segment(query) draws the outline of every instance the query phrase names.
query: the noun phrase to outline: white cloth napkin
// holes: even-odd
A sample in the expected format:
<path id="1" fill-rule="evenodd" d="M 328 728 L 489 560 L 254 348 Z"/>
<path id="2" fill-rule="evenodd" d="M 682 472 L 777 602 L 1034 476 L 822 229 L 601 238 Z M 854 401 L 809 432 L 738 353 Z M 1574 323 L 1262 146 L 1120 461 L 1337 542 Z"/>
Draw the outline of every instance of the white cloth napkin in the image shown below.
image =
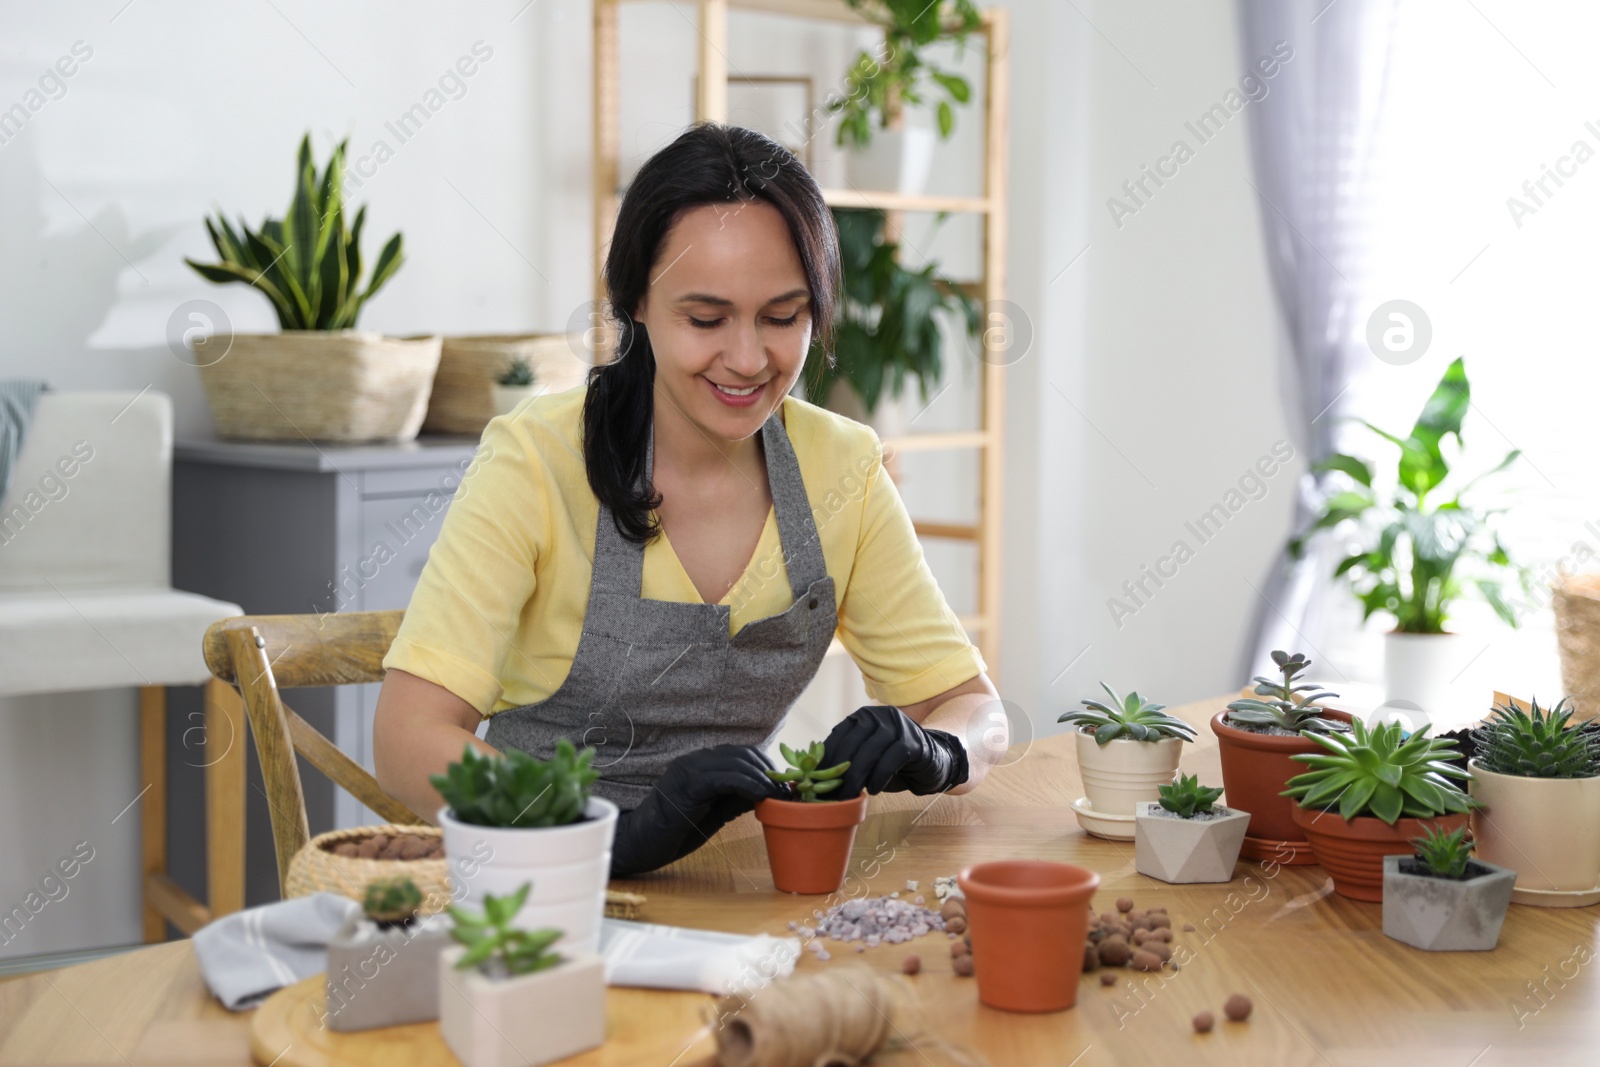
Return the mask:
<path id="1" fill-rule="evenodd" d="M 243 910 L 216 920 L 195 932 L 192 941 L 202 975 L 210 991 L 230 1010 L 254 1009 L 271 992 L 327 970 L 327 946 L 348 918 L 361 913 L 361 904 L 341 895 L 323 892 Z M 717 994 L 751 991 L 792 972 L 801 949 L 798 937 L 751 936 L 606 918 L 601 921 L 600 946 L 609 985 L 700 991 Z M 447 914 L 429 916 L 429 923 L 450 923 Z"/>

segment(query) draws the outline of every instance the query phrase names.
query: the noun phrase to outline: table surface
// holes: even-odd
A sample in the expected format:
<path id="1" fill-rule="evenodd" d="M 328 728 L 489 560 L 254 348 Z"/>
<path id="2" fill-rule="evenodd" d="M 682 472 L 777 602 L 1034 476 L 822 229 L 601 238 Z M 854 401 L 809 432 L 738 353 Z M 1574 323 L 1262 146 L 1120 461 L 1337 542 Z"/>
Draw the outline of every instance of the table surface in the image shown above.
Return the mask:
<path id="1" fill-rule="evenodd" d="M 960 796 L 878 795 L 858 835 L 847 892 L 885 895 L 915 878 L 930 901 L 933 879 L 980 860 L 1023 857 L 1068 861 L 1093 868 L 1103 876 L 1095 906 L 1108 911 L 1119 896 L 1169 908 L 1186 964 L 1176 973 L 1121 972 L 1114 988 L 1086 977 L 1075 1010 L 1041 1016 L 1006 1014 L 978 1005 L 975 980 L 952 975 L 944 934 L 856 953 L 853 945 L 830 942 L 831 962 L 802 953 L 799 973 L 854 960 L 896 974 L 907 951 L 920 950 L 925 966 L 912 981 L 934 1033 L 981 1052 L 991 1064 L 1070 1067 L 1181 1062 L 1288 1065 L 1425 1065 L 1594 1064 L 1600 1055 L 1600 984 L 1592 956 L 1600 907 L 1549 910 L 1512 904 L 1495 952 L 1428 954 L 1382 936 L 1380 906 L 1337 897 L 1320 867 L 1269 867 L 1241 861 L 1231 884 L 1174 887 L 1135 873 L 1131 845 L 1087 837 L 1077 826 L 1069 804 L 1081 794 L 1075 758 L 1066 734 L 1017 744 L 978 791 Z M 207 994 L 187 942 L 180 941 L 0 983 L 0 1064 L 249 1063 L 249 1015 L 229 1013 Z M 828 899 L 774 893 L 758 825 L 747 814 L 679 864 L 614 886 L 647 894 L 646 920 L 692 927 L 781 934 Z M 1183 770 L 1221 784 L 1215 740 L 1203 724 L 1230 696 L 1170 709 L 1201 728 L 1197 742 L 1184 752 Z M 680 1028 L 699 994 L 612 989 L 635 1012 Z M 1215 1012 L 1234 991 L 1253 997 L 1252 1019 L 1195 1036 L 1189 1021 L 1198 1010 Z M 893 1067 L 950 1063 L 938 1051 L 906 1047 L 873 1060 Z M 657 1057 L 647 1067 L 669 1067 L 670 1057 Z"/>

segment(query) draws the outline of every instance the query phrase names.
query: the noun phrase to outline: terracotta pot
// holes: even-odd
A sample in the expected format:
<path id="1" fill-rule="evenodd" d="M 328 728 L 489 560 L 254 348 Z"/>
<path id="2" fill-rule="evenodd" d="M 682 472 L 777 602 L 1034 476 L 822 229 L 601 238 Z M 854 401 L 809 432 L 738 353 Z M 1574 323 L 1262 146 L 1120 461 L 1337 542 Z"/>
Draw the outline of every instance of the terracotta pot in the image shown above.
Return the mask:
<path id="1" fill-rule="evenodd" d="M 1467 766 L 1473 777 L 1467 784 L 1468 792 L 1486 806 L 1470 815 L 1478 859 L 1517 871 L 1516 889 L 1566 893 L 1587 893 L 1600 884 L 1600 778 L 1544 779 L 1502 774 L 1485 770 L 1473 759 Z"/>
<path id="2" fill-rule="evenodd" d="M 827 894 L 839 889 L 845 878 L 857 829 L 865 817 L 867 794 L 863 792 L 854 798 L 840 801 L 792 801 L 768 798 L 759 802 L 753 811 L 762 825 L 775 888 L 780 891 L 801 894 Z"/>
<path id="3" fill-rule="evenodd" d="M 1292 816 L 1309 841 L 1316 859 L 1332 878 L 1336 892 L 1351 899 L 1381 903 L 1383 896 L 1383 860 L 1386 855 L 1414 855 L 1414 841 L 1436 825 L 1449 833 L 1468 823 L 1467 813 L 1452 814 L 1427 819 L 1401 818 L 1392 826 L 1373 816 L 1361 816 L 1347 821 L 1335 811 L 1306 810 L 1295 804 Z"/>
<path id="4" fill-rule="evenodd" d="M 1308 768 L 1290 758 L 1294 754 L 1322 753 L 1323 748 L 1301 736 L 1270 735 L 1243 730 L 1225 723 L 1226 708 L 1211 718 L 1210 726 L 1217 739 L 1227 806 L 1250 813 L 1251 819 L 1240 855 L 1245 859 L 1289 865 L 1309 865 L 1317 862 L 1293 816 L 1297 805 L 1292 799 L 1280 795 L 1288 780 Z M 1321 714 L 1328 718 L 1351 721 L 1350 713 L 1328 710 Z"/>
<path id="5" fill-rule="evenodd" d="M 1073 1007 L 1082 972 L 1087 926 L 1087 905 L 1101 878 L 1096 872 L 1077 866 L 1044 860 L 1008 860 L 974 864 L 961 870 L 956 879 L 966 898 L 969 934 L 980 1002 L 992 1008 L 1016 1012 L 1055 1012 Z"/>
<path id="6" fill-rule="evenodd" d="M 1185 740 L 1177 737 L 1164 738 L 1158 741 L 1142 741 L 1120 737 L 1101 746 L 1095 739 L 1093 731 L 1080 728 L 1076 733 L 1076 751 L 1086 796 L 1096 813 L 1117 816 L 1134 816 L 1138 804 L 1159 799 L 1159 787 L 1174 780 Z"/>

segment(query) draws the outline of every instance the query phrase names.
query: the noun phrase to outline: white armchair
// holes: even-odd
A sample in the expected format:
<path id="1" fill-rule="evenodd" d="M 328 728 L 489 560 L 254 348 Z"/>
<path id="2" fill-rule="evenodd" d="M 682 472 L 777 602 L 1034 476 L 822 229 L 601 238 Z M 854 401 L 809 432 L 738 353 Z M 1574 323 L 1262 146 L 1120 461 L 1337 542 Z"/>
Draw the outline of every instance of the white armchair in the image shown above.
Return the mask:
<path id="1" fill-rule="evenodd" d="M 166 876 L 166 689 L 170 685 L 207 685 L 207 722 L 229 737 L 237 695 L 213 682 L 202 653 L 202 636 L 213 621 L 242 613 L 240 606 L 170 588 L 172 405 L 168 396 L 148 390 L 138 393 L 42 393 L 0 509 L 0 696 L 130 687 L 140 689 L 140 767 L 145 941 L 164 940 L 167 918 L 187 933 L 215 916 L 243 907 L 242 840 L 243 822 L 244 778 L 242 733 L 225 755 L 207 748 L 207 839 L 220 849 L 210 857 L 210 908 L 193 899 Z"/>

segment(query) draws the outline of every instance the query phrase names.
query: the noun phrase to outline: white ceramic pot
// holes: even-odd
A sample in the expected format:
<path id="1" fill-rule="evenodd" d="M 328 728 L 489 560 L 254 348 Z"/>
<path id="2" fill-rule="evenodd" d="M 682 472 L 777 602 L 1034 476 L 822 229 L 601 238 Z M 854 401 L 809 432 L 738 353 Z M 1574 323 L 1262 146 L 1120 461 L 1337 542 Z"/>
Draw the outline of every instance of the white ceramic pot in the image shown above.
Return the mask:
<path id="1" fill-rule="evenodd" d="M 1169 883 L 1180 884 L 1226 882 L 1231 880 L 1250 820 L 1251 813 L 1216 805 L 1210 818 L 1184 818 L 1167 811 L 1157 801 L 1140 803 L 1136 812 L 1135 837 L 1135 868 L 1140 873 Z"/>
<path id="2" fill-rule="evenodd" d="M 1485 770 L 1474 760 L 1468 762 L 1472 775 L 1467 792 L 1486 806 L 1471 813 L 1470 820 L 1478 859 L 1517 871 L 1516 890 L 1580 894 L 1592 892 L 1600 882 L 1600 777 L 1568 779 L 1542 779 L 1508 775 Z"/>
<path id="3" fill-rule="evenodd" d="M 510 413 L 525 399 L 539 394 L 542 390 L 538 384 L 508 386 L 495 383 L 492 388 L 494 414 L 496 417 Z"/>
<path id="4" fill-rule="evenodd" d="M 561 940 L 551 947 L 568 958 L 552 968 L 503 979 L 491 979 L 476 968 L 458 969 L 456 965 L 466 947 L 452 944 L 439 955 L 439 1035 L 464 1067 L 536 1067 L 602 1045 L 605 1039 L 605 961 L 597 953 L 577 951 Z"/>
<path id="5" fill-rule="evenodd" d="M 1452 633 L 1440 634 L 1417 634 L 1392 631 L 1384 635 L 1384 669 L 1385 701 L 1390 704 L 1402 702 L 1401 707 L 1417 706 L 1432 720 L 1461 718 L 1450 714 L 1451 681 L 1462 669 L 1458 661 L 1461 648 L 1460 635 Z"/>
<path id="6" fill-rule="evenodd" d="M 913 127 L 886 129 L 874 126 L 869 144 L 861 148 L 850 146 L 846 152 L 846 178 L 853 188 L 864 191 L 887 191 L 910 195 L 919 195 L 924 192 L 931 167 L 937 133 L 933 128 Z"/>
<path id="7" fill-rule="evenodd" d="M 531 881 L 532 889 L 514 923 L 525 930 L 554 926 L 568 932 L 561 942 L 574 951 L 597 952 L 600 920 L 603 915 L 613 841 L 619 810 L 612 801 L 591 795 L 582 820 L 564 826 L 537 828 L 497 828 L 464 823 L 452 817 L 447 805 L 437 813 L 448 861 L 453 901 L 480 907 L 483 893 L 504 895 Z"/>
<path id="8" fill-rule="evenodd" d="M 1075 736 L 1080 771 L 1088 801 L 1096 812 L 1111 816 L 1134 817 L 1138 803 L 1159 800 L 1159 786 L 1174 781 L 1184 741 L 1173 736 L 1152 742 L 1120 738 L 1101 745 L 1096 742 L 1093 731 L 1080 729 Z"/>

